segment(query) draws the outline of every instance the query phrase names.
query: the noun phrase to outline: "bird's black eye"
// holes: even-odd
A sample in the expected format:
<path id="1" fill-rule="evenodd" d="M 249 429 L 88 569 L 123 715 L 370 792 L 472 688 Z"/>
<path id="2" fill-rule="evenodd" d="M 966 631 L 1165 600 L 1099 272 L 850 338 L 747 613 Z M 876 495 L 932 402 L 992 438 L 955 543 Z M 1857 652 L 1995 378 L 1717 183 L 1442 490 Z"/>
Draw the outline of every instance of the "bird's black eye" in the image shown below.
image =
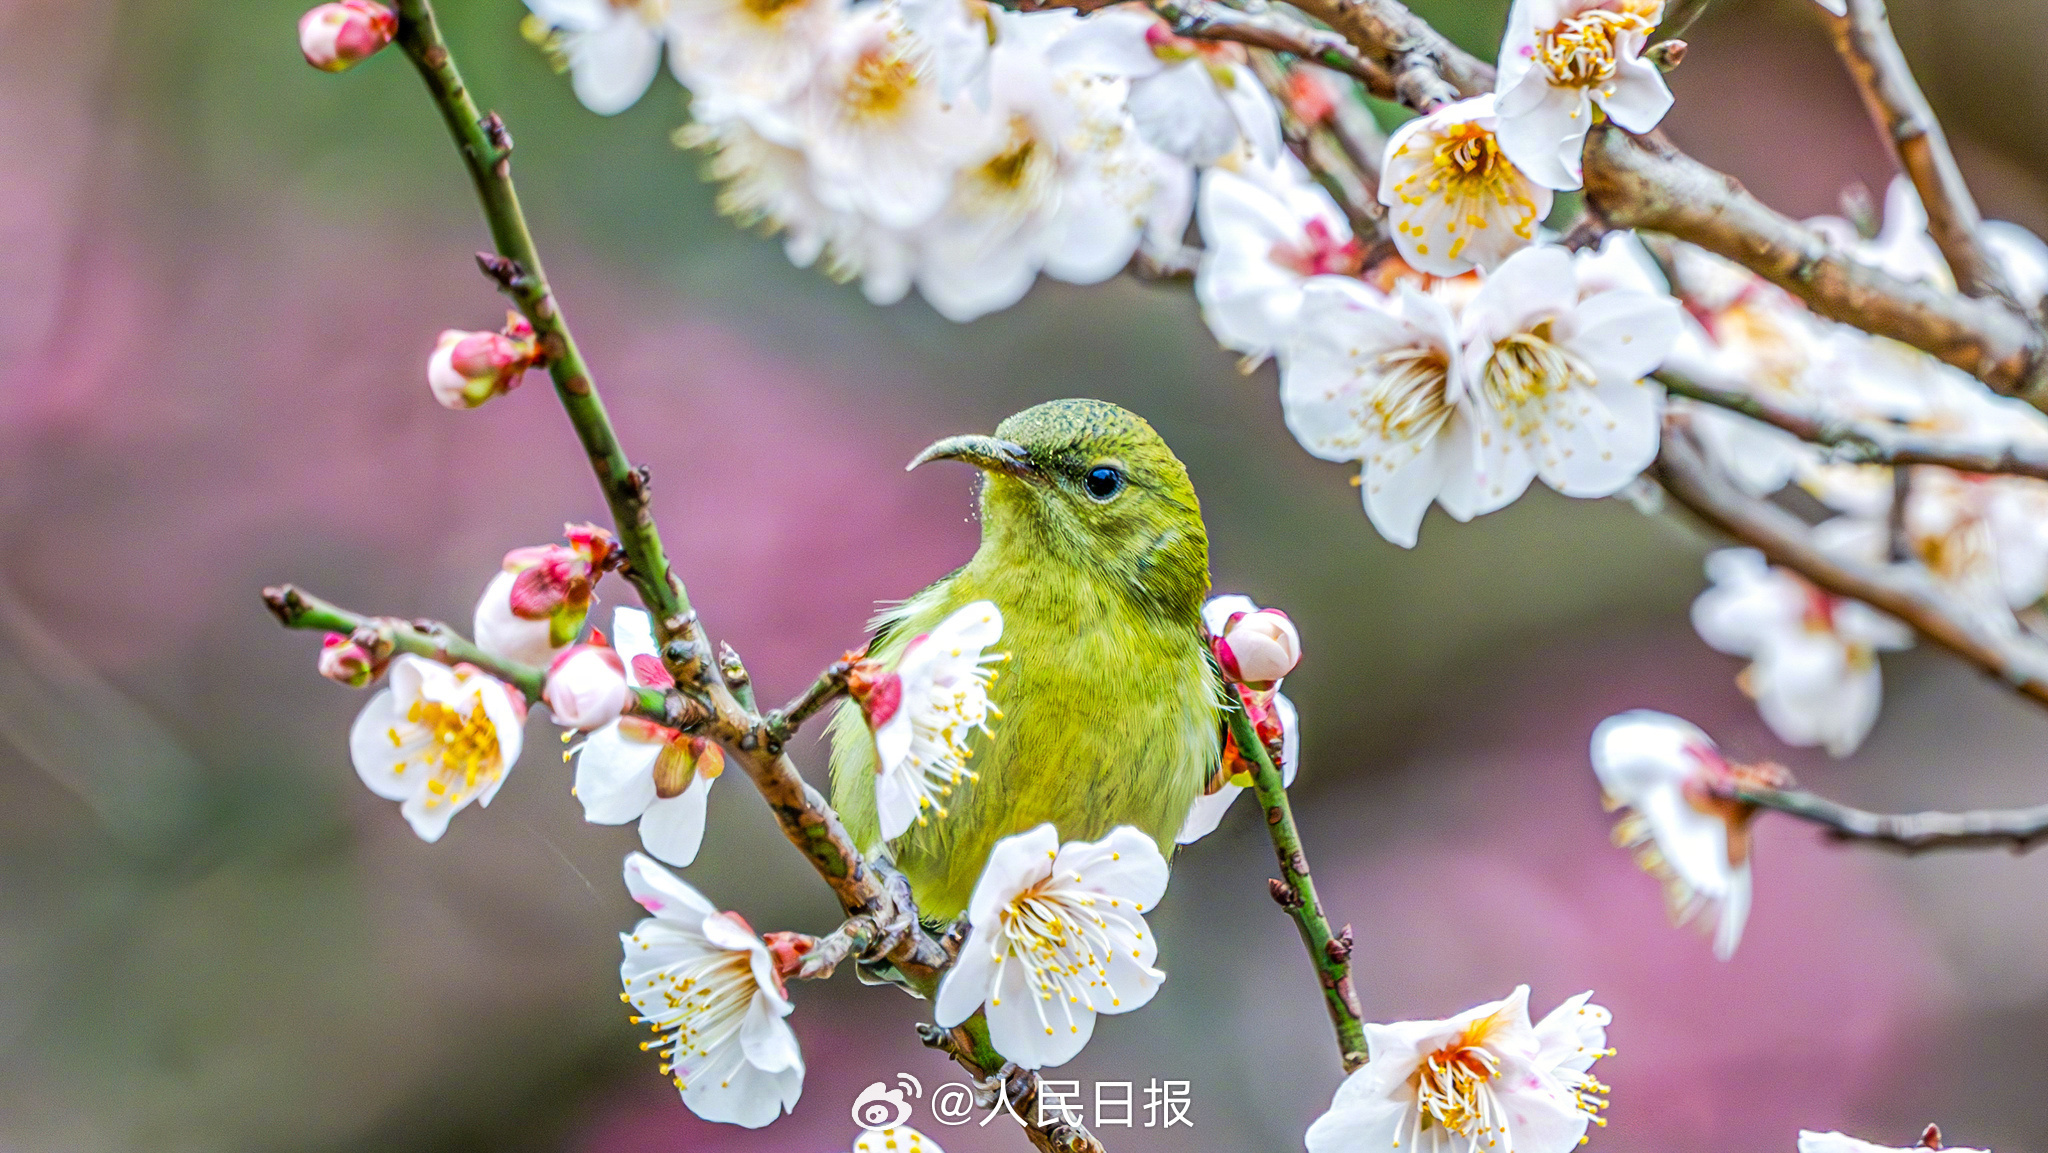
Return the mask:
<path id="1" fill-rule="evenodd" d="M 1126 481 L 1124 475 L 1117 469 L 1105 466 L 1092 469 L 1085 478 L 1085 485 L 1090 496 L 1097 501 L 1107 501 L 1115 496 L 1124 488 Z"/>

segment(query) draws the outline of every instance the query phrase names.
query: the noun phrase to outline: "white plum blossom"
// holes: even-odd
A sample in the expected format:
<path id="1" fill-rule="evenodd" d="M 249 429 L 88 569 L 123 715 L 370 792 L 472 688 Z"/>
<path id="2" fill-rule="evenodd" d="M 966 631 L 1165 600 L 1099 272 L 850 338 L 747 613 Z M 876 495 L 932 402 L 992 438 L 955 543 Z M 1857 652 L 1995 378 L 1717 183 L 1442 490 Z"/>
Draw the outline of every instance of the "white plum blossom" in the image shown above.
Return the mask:
<path id="1" fill-rule="evenodd" d="M 1361 489 L 1365 512 L 1381 535 L 1398 546 L 1413 547 L 1423 515 L 1433 500 L 1462 521 L 1480 513 L 1481 456 L 1463 371 L 1455 318 L 1443 302 L 1404 283 L 1389 307 L 1373 289 L 1347 277 L 1315 277 L 1305 285 L 1296 326 L 1282 354 L 1281 397 L 1286 424 L 1307 451 L 1325 460 L 1361 463 Z"/>
<path id="2" fill-rule="evenodd" d="M 1779 738 L 1794 746 L 1822 746 L 1838 758 L 1852 753 L 1874 724 L 1881 704 L 1882 684 L 1877 651 L 1909 648 L 1913 636 L 1904 625 L 1863 603 L 1827 594 L 1790 570 L 1772 566 L 1755 549 L 1723 549 L 1708 556 L 1705 571 L 1714 584 L 1693 603 L 1692 620 L 1703 641 L 1719 651 L 1753 659 L 1737 683 L 1757 702 L 1761 716 Z"/>
<path id="3" fill-rule="evenodd" d="M 393 661 L 387 686 L 370 697 L 354 723 L 350 735 L 351 758 L 362 782 L 379 797 L 401 802 L 401 813 L 421 839 L 430 843 L 440 840 L 454 814 L 474 801 L 488 807 L 523 748 L 524 701 L 505 684 L 469 665 L 448 666 L 406 653 Z"/>
<path id="4" fill-rule="evenodd" d="M 1647 38 L 1663 16 L 1664 0 L 1515 0 L 1510 10 L 1499 59 L 1495 93 L 1500 147 L 1514 164 L 1541 185 L 1561 191 L 1581 187 L 1583 143 L 1597 107 L 1625 131 L 1644 134 L 1657 126 L 1674 101 L 1659 69 L 1641 57 Z"/>
<path id="5" fill-rule="evenodd" d="M 1235 748 L 1227 742 L 1224 751 L 1226 763 L 1218 767 L 1218 777 L 1210 782 L 1210 789 L 1194 800 L 1175 841 L 1180 844 L 1190 844 L 1213 832 L 1235 799 L 1251 784 L 1248 768 L 1242 762 L 1232 763 L 1236 756 Z M 1263 739 L 1270 739 L 1270 730 L 1278 725 L 1281 743 L 1279 763 L 1283 787 L 1291 787 L 1299 768 L 1299 721 L 1297 708 L 1279 689 L 1281 682 L 1277 678 L 1267 690 L 1247 692 L 1243 698 Z M 1214 639 L 1234 616 L 1262 611 L 1252 599 L 1240 594 L 1227 594 L 1210 598 L 1202 609 L 1205 630 Z"/>
<path id="6" fill-rule="evenodd" d="M 1655 456 L 1659 435 L 1662 390 L 1643 379 L 1660 364 L 1680 333 L 1680 308 L 1669 298 L 1620 288 L 1581 297 L 1571 259 L 1561 248 L 1545 246 L 1518 252 L 1487 277 L 1464 310 L 1464 370 L 1469 374 L 1482 458 L 1491 458 L 1479 495 L 1480 512 L 1501 507 L 1517 498 L 1535 475 L 1564 496 L 1611 496 L 1637 477 Z"/>
<path id="7" fill-rule="evenodd" d="M 1512 253 L 1534 242 L 1538 225 L 1550 210 L 1553 193 L 1513 165 L 1499 145 L 1494 95 L 1488 94 L 1450 104 L 1405 123 L 1388 138 L 1377 197 L 1387 207 L 1395 244 L 1403 259 L 1416 270 L 1436 276 L 1456 276 L 1476 268 L 1492 270 Z"/>
<path id="8" fill-rule="evenodd" d="M 1002 638 L 1002 612 L 990 601 L 975 601 L 953 612 L 929 633 L 913 639 L 892 671 L 868 674 L 857 671 L 850 687 L 873 733 L 877 750 L 876 803 L 883 840 L 893 840 L 914 825 L 926 825 L 929 813 L 942 819 L 949 814 L 942 800 L 963 782 L 975 779 L 966 766 L 973 753 L 966 745 L 973 732 L 988 732 L 988 720 L 1001 714 L 989 702 L 988 689 L 997 674 L 987 666 L 1007 659 L 1007 655 L 984 651 Z"/>
<path id="9" fill-rule="evenodd" d="M 1673 921 L 1680 925 L 1704 916 L 1712 933 L 1716 957 L 1729 960 L 1737 949 L 1752 903 L 1749 824 L 1754 811 L 1736 802 L 1715 797 L 1707 786 L 1734 772 L 1713 741 L 1693 724 L 1665 713 L 1638 709 L 1604 719 L 1591 738 L 1591 761 L 1609 809 L 1631 810 L 1615 827 L 1614 840 L 1621 847 L 1635 849 L 1639 865 L 1662 882 Z"/>
<path id="10" fill-rule="evenodd" d="M 934 76 L 941 99 L 949 104 L 966 97 L 982 108 L 987 106 L 991 97 L 989 79 L 992 46 L 1001 38 L 1004 23 L 1012 14 L 983 0 L 894 0 L 907 30 L 931 46 L 936 56 Z M 1054 15 L 1048 12 L 1030 15 Z"/>
<path id="11" fill-rule="evenodd" d="M 1329 194 L 1312 180 L 1291 153 L 1269 171 L 1248 165 L 1240 172 L 1213 166 L 1202 173 L 1196 211 L 1204 246 L 1193 288 L 1205 321 L 1220 345 L 1254 358 L 1269 357 L 1286 342 L 1301 309 L 1304 288 L 1313 276 L 1354 274 L 1363 266 L 1363 246 L 1354 238 L 1348 221 Z"/>
<path id="12" fill-rule="evenodd" d="M 1178 238 L 1189 214 L 1193 179 L 1186 167 L 1139 140 L 1120 108 L 1120 84 L 1049 64 L 1043 46 L 1073 20 L 1065 14 L 1002 15 L 993 18 L 1003 34 L 991 51 L 988 72 L 990 127 L 963 161 L 945 205 L 910 238 L 915 255 L 915 284 L 928 303 L 947 318 L 962 322 L 1014 304 L 1025 295 L 1041 270 L 1058 280 L 1079 284 L 1099 283 L 1121 272 L 1146 238 L 1148 222 Z"/>
<path id="13" fill-rule="evenodd" d="M 1929 1153 L 1930 1149 L 1939 1149 L 1944 1153 L 1990 1153 L 1986 1150 L 1951 1146 L 1929 1145 L 1924 1135 L 1922 1142 L 1906 1147 L 1883 1146 L 1846 1135 L 1837 1131 L 1822 1132 L 1801 1130 L 1798 1136 L 1798 1153 Z M 1930 1129 L 1930 1134 L 1938 1138 L 1938 1131 Z"/>
<path id="14" fill-rule="evenodd" d="M 723 751 L 715 744 L 636 717 L 621 717 L 599 728 L 566 754 L 575 757 L 574 791 L 589 823 L 614 825 L 637 821 L 642 845 L 651 855 L 678 867 L 690 865 L 698 854 L 705 826 L 709 792 L 724 766 Z M 622 606 L 613 613 L 613 639 L 631 685 L 664 687 L 672 682 L 658 660 L 647 612 Z"/>
<path id="15" fill-rule="evenodd" d="M 845 0 L 661 0 L 666 4 L 671 70 L 692 91 L 692 117 L 701 120 L 730 115 L 736 106 L 770 106 L 791 97 L 811 76 L 835 26 L 844 17 Z"/>
<path id="16" fill-rule="evenodd" d="M 660 68 L 665 40 L 669 37 L 667 0 L 526 0 L 534 18 L 553 31 L 552 48 L 570 70 L 573 91 L 587 110 L 610 117 L 629 108 L 644 94 Z"/>
<path id="17" fill-rule="evenodd" d="M 1049 50 L 1055 66 L 1129 79 L 1126 107 L 1148 143 L 1195 166 L 1211 166 L 1245 142 L 1261 164 L 1274 164 L 1280 149 L 1279 115 L 1266 89 L 1245 63 L 1237 46 L 1195 41 L 1178 35 L 1150 12 L 1114 8 L 1085 18 Z"/>
<path id="18" fill-rule="evenodd" d="M 946 204 L 956 174 L 990 136 L 989 116 L 965 103 L 946 103 L 939 94 L 932 47 L 909 32 L 893 7 L 879 4 L 853 10 L 837 22 L 797 114 L 803 151 L 812 172 L 811 191 L 827 208 L 853 213 L 884 228 L 903 230 L 922 226 Z"/>
<path id="19" fill-rule="evenodd" d="M 635 1022 L 646 1024 L 659 1039 L 641 1043 L 642 1050 L 659 1049 L 664 1059 L 662 1071 L 671 1077 L 688 1109 L 705 1120 L 759 1129 L 794 1107 L 802 1089 L 804 1066 L 796 1038 L 784 1019 L 793 1010 L 766 945 L 737 913 L 719 911 L 696 890 L 641 853 L 627 856 L 623 874 L 631 897 L 651 914 L 620 938 L 624 957 L 620 970 L 623 999 L 636 1009 Z"/>
<path id="20" fill-rule="evenodd" d="M 1165 893 L 1168 867 L 1152 837 L 1123 825 L 1099 841 L 1061 843 L 1053 825 L 1045 824 L 997 842 L 972 895 L 968 913 L 970 932 L 936 997 L 935 1022 L 947 1029 L 961 1024 L 984 1005 L 993 1048 L 1020 1067 L 1032 1069 L 1061 1065 L 1075 1057 L 1091 1037 L 1097 1015 L 1126 1013 L 1149 1003 L 1166 976 L 1153 966 L 1159 949 L 1142 915 Z"/>
<path id="21" fill-rule="evenodd" d="M 1610 1053 L 1604 1035 L 1612 1015 L 1584 993 L 1567 1000 L 1532 1027 L 1525 984 L 1502 1000 L 1481 1005 L 1449 1019 L 1365 1025 L 1370 1060 L 1340 1084 L 1329 1110 L 1312 1124 L 1304 1137 L 1308 1153 L 1463 1153 L 1491 1148 L 1516 1153 L 1571 1153 L 1597 1118 L 1608 1089 L 1587 1072 L 1594 1061 Z"/>

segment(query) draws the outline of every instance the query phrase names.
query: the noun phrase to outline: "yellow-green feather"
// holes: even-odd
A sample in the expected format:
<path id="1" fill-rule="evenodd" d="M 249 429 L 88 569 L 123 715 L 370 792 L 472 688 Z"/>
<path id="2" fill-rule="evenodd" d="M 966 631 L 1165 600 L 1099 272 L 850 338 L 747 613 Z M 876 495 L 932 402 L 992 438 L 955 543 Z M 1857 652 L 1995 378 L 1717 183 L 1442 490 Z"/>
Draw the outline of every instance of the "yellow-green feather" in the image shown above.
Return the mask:
<path id="1" fill-rule="evenodd" d="M 1004 421 L 996 436 L 1021 444 L 1053 480 L 1036 482 L 990 475 L 982 491 L 982 544 L 969 564 L 877 618 L 873 656 L 892 668 L 909 642 L 967 603 L 990 599 L 1004 615 L 1003 653 L 989 696 L 1002 716 L 968 742 L 977 779 L 956 787 L 943 818 L 934 812 L 887 847 L 929 920 L 944 921 L 961 914 L 994 842 L 1050 820 L 1064 840 L 1097 839 L 1118 825 L 1135 825 L 1171 853 L 1175 835 L 1219 758 L 1219 685 L 1207 656 L 1199 609 L 1209 584 L 1206 533 L 1186 470 L 1147 423 L 1120 408 L 1097 401 L 1061 401 L 1039 406 Z M 881 851 L 874 795 L 875 749 L 859 708 L 848 704 L 832 719 L 833 802 L 863 851 Z M 1090 501 L 1079 485 L 1088 468 L 1112 460 L 1130 477 L 1128 490 L 1106 504 Z"/>

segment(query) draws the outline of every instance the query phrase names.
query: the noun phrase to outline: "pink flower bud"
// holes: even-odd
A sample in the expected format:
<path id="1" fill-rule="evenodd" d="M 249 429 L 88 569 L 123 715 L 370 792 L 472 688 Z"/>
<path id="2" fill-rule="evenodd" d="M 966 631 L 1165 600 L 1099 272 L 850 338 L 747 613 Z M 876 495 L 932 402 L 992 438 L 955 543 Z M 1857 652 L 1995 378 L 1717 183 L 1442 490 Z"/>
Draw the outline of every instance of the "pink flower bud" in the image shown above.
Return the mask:
<path id="1" fill-rule="evenodd" d="M 1291 671 L 1301 659 L 1301 644 L 1298 632 L 1284 612 L 1276 609 L 1262 609 L 1255 612 L 1234 614 L 1226 623 L 1221 635 L 1213 640 L 1213 650 L 1227 679 L 1258 689 L 1268 688 Z"/>
<path id="2" fill-rule="evenodd" d="M 543 695 L 558 725 L 585 730 L 597 728 L 619 718 L 627 701 L 628 687 L 623 664 L 616 652 L 607 647 L 586 644 L 572 647 L 556 658 L 548 670 Z"/>
<path id="3" fill-rule="evenodd" d="M 380 663 L 369 650 L 351 638 L 337 633 L 330 633 L 323 639 L 323 647 L 318 658 L 318 669 L 321 675 L 339 683 L 358 688 L 365 687 L 383 671 Z"/>
<path id="4" fill-rule="evenodd" d="M 325 71 L 334 72 L 344 71 L 381 50 L 391 42 L 397 33 L 398 19 L 391 9 L 370 0 L 342 0 L 334 3 L 323 3 L 307 11 L 298 23 L 302 53 L 310 65 Z"/>
<path id="5" fill-rule="evenodd" d="M 525 371 L 536 363 L 539 354 L 529 325 L 514 313 L 503 332 L 443 331 L 428 364 L 428 382 L 438 402 L 451 409 L 473 408 L 518 386 Z"/>

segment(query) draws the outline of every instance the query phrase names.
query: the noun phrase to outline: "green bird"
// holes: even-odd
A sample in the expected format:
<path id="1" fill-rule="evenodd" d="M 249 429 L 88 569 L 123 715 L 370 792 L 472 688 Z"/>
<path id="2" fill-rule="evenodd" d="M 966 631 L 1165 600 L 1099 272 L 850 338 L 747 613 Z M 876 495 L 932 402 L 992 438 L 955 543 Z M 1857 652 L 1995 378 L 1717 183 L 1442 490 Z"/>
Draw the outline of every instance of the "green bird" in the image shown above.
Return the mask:
<path id="1" fill-rule="evenodd" d="M 1141 829 L 1170 856 L 1178 830 L 1219 762 L 1221 686 L 1209 653 L 1200 611 L 1210 584 L 1207 537 L 1198 501 L 1183 464 L 1146 420 L 1098 399 L 1070 399 L 1041 404 L 1005 419 L 992 436 L 955 436 L 929 446 L 910 463 L 955 459 L 982 469 L 980 548 L 965 566 L 875 617 L 868 655 L 893 670 L 910 644 L 964 605 L 986 599 L 1001 609 L 1004 631 L 992 650 L 1009 654 L 989 692 L 1000 719 L 967 737 L 974 775 L 960 781 L 936 812 L 884 846 L 876 803 L 877 750 L 860 705 L 841 706 L 831 725 L 833 803 L 864 853 L 889 856 L 906 877 L 925 920 L 942 924 L 962 915 L 993 845 L 1003 838 L 1051 821 L 1062 841 L 1098 839 L 1120 824 Z"/>

